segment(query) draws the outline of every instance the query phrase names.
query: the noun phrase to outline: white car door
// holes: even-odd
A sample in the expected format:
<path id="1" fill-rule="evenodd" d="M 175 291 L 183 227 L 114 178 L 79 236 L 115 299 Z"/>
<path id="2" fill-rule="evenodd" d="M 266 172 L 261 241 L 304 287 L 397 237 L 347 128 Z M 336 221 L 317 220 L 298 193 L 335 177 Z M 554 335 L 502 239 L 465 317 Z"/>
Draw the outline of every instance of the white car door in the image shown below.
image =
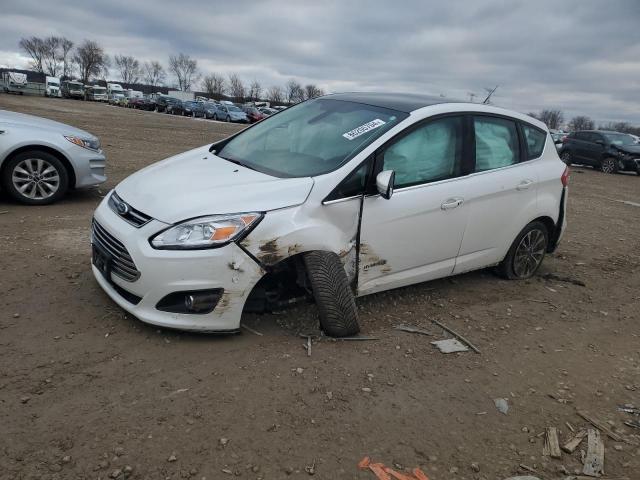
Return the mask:
<path id="1" fill-rule="evenodd" d="M 377 195 L 366 197 L 363 204 L 360 235 L 360 248 L 358 274 L 358 296 L 449 275 L 453 270 L 462 239 L 469 211 L 465 201 L 465 180 L 463 176 L 463 160 L 465 116 L 455 115 L 426 120 L 393 139 L 376 155 L 377 171 L 391 170 L 395 172 L 394 192 L 390 200 Z"/>
<path id="2" fill-rule="evenodd" d="M 516 121 L 508 118 L 475 114 L 473 120 L 475 136 L 475 173 L 469 176 L 469 185 L 467 199 L 470 210 L 468 222 L 454 271 L 456 274 L 481 268 L 498 263 L 503 259 L 515 238 L 525 225 L 535 218 L 537 210 L 537 193 L 538 175 L 534 164 L 526 160 L 525 149 L 520 143 Z"/>

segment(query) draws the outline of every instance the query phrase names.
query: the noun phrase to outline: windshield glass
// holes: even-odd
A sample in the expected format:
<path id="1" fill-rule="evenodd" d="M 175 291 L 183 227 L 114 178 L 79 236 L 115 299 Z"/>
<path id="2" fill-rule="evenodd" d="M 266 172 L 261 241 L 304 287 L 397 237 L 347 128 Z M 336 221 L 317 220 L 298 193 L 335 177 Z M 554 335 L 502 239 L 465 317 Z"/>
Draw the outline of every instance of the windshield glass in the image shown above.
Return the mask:
<path id="1" fill-rule="evenodd" d="M 59 85 L 59 83 L 55 81 L 49 81 L 48 84 L 48 86 L 53 86 L 58 87 Z"/>
<path id="2" fill-rule="evenodd" d="M 230 105 L 227 107 L 228 111 L 235 112 L 242 112 L 242 111 L 239 107 L 232 105 Z"/>
<path id="3" fill-rule="evenodd" d="M 68 85 L 69 88 L 81 88 L 83 84 L 74 82 L 69 82 Z"/>
<path id="4" fill-rule="evenodd" d="M 623 145 L 634 145 L 635 143 L 633 137 L 627 134 L 605 134 L 606 138 L 613 144 L 622 146 Z"/>
<path id="5" fill-rule="evenodd" d="M 93 92 L 96 94 L 102 94 L 106 92 L 106 88 L 102 87 L 93 87 Z"/>
<path id="6" fill-rule="evenodd" d="M 338 168 L 378 137 L 406 118 L 408 114 L 394 110 L 357 103 L 324 98 L 307 101 L 290 108 L 275 116 L 270 117 L 241 133 L 232 139 L 218 152 L 218 156 L 241 163 L 261 172 L 281 177 L 297 177 L 314 176 L 330 172 Z"/>

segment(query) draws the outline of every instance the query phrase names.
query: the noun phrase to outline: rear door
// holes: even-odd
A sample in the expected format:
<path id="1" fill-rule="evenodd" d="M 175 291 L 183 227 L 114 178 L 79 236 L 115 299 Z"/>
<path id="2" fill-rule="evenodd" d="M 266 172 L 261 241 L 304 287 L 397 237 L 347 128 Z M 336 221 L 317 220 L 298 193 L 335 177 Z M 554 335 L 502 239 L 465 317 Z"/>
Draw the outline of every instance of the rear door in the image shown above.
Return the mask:
<path id="1" fill-rule="evenodd" d="M 473 119 L 474 135 L 474 173 L 470 175 L 467 193 L 467 201 L 469 209 L 469 218 L 460 250 L 455 266 L 454 273 L 462 273 L 495 264 L 501 261 L 518 233 L 536 214 L 536 193 L 538 181 L 537 171 L 528 158 L 522 135 L 516 121 L 510 118 L 490 115 L 476 114 Z"/>
<path id="2" fill-rule="evenodd" d="M 595 166 L 599 166 L 605 149 L 604 145 L 605 141 L 604 137 L 600 134 L 595 132 L 587 132 L 587 140 L 584 144 L 584 160 L 590 165 Z"/>

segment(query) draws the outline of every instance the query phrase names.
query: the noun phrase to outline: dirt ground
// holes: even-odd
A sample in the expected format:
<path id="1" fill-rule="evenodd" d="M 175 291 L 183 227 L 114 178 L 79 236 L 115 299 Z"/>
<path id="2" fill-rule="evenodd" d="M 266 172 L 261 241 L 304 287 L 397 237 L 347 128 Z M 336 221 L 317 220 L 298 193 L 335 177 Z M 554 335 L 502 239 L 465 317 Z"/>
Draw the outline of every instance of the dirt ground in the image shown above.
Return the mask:
<path id="1" fill-rule="evenodd" d="M 532 469 L 540 479 L 558 479 L 581 470 L 580 450 L 586 450 L 586 439 L 575 452 L 556 459 L 542 456 L 544 427 L 558 427 L 562 445 L 574 430 L 588 425 L 575 411 L 584 409 L 627 440 L 619 443 L 604 435 L 606 478 L 640 479 L 640 431 L 623 424 L 633 416 L 616 410 L 619 404 L 640 402 L 640 207 L 621 201 L 640 203 L 640 176 L 606 175 L 587 168 L 573 168 L 569 201 L 569 228 L 558 251 L 546 259 L 538 277 L 525 282 L 507 282 L 485 270 L 358 299 L 362 332 L 380 340 L 363 342 L 316 341 L 308 358 L 299 332 L 317 328 L 315 305 L 300 305 L 276 315 L 248 315 L 242 320 L 264 336 L 245 331 L 233 336 L 192 335 L 152 328 L 127 315 L 100 290 L 90 271 L 89 225 L 94 208 L 109 189 L 132 172 L 175 153 L 219 139 L 237 130 L 238 126 L 77 101 L 0 95 L 0 108 L 40 115 L 92 131 L 100 137 L 108 158 L 108 183 L 98 189 L 73 193 L 57 205 L 28 208 L 0 198 L 0 479 L 157 479 L 292 478 L 353 479 L 375 478 L 371 472 L 358 472 L 357 463 L 364 455 L 398 469 L 420 466 L 431 480 L 502 479 Z M 464 334 L 482 353 L 440 354 L 429 342 L 446 336 L 430 319 L 437 319 Z M 405 333 L 392 328 L 402 322 L 432 331 L 435 337 Z M 587 286 L 543 278 L 549 273 L 576 279 Z M 506 416 L 495 409 L 494 399 L 506 398 L 510 407 Z"/>

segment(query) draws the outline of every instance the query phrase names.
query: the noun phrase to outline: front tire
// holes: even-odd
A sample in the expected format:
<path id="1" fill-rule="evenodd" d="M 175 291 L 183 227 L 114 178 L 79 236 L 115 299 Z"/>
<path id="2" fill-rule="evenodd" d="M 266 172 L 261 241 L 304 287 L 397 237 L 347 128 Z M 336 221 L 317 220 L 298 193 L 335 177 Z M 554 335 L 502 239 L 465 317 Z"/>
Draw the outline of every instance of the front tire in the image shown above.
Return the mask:
<path id="1" fill-rule="evenodd" d="M 332 252 L 315 251 L 304 254 L 304 260 L 308 276 L 319 313 L 321 327 L 329 336 L 342 337 L 358 334 L 359 330 L 357 311 L 353 294 L 350 288 L 348 278 L 338 255 Z"/>
<path id="2" fill-rule="evenodd" d="M 602 160 L 600 165 L 600 169 L 603 173 L 612 174 L 616 173 L 618 170 L 617 160 L 612 157 L 608 157 L 603 160 Z"/>
<path id="3" fill-rule="evenodd" d="M 530 278 L 537 272 L 543 261 L 549 241 L 549 233 L 545 224 L 539 221 L 535 221 L 528 224 L 518 235 L 512 244 L 505 258 L 497 268 L 497 273 L 504 278 L 512 280 L 521 280 Z"/>
<path id="4" fill-rule="evenodd" d="M 64 165 L 59 159 L 47 152 L 36 150 L 21 153 L 10 159 L 3 171 L 1 182 L 3 188 L 16 200 L 24 204 L 33 205 L 44 205 L 52 203 L 60 199 L 68 191 L 69 181 L 69 175 Z"/>

